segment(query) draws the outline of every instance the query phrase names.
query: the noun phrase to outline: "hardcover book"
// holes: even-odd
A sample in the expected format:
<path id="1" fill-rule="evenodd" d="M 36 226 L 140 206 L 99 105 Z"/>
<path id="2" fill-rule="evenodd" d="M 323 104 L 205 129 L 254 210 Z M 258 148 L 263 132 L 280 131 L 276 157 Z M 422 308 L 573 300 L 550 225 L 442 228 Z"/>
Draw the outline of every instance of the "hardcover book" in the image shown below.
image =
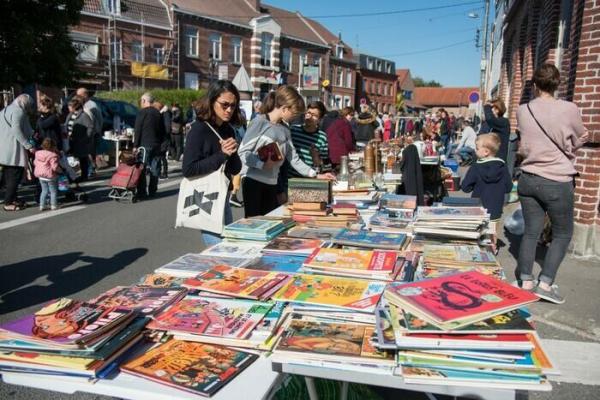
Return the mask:
<path id="1" fill-rule="evenodd" d="M 406 241 L 406 235 L 402 233 L 384 233 L 372 232 L 364 230 L 353 230 L 345 229 L 333 239 L 333 242 L 338 244 L 363 247 L 387 249 L 394 250 L 400 250 Z"/>
<path id="2" fill-rule="evenodd" d="M 149 379 L 153 381 L 207 397 L 213 395 L 258 358 L 255 355 L 223 346 L 175 340 L 171 340 L 154 348 L 121 366 L 123 372 Z"/>
<path id="3" fill-rule="evenodd" d="M 337 249 L 333 248 L 318 248 L 306 259 L 305 266 L 310 268 L 329 269 L 337 270 L 336 269 L 382 273 L 393 273 L 396 263 L 398 257 L 398 253 L 393 251 Z"/>
<path id="4" fill-rule="evenodd" d="M 298 273 L 301 269 L 306 258 L 306 257 L 279 255 L 274 256 L 264 255 L 244 267 L 246 269 L 263 271 L 274 272 L 279 272 L 288 274 L 293 273 Z"/>
<path id="5" fill-rule="evenodd" d="M 286 235 L 290 237 L 294 237 L 310 239 L 316 239 L 325 241 L 329 241 L 339 233 L 344 228 L 326 227 L 317 227 L 296 226 L 288 231 Z"/>
<path id="6" fill-rule="evenodd" d="M 270 159 L 275 162 L 283 160 L 283 155 L 280 147 L 277 142 L 271 142 L 257 149 L 257 153 L 260 160 L 264 162 Z"/>
<path id="7" fill-rule="evenodd" d="M 263 253 L 282 254 L 308 256 L 317 248 L 320 248 L 323 243 L 321 240 L 315 239 L 304 239 L 281 236 L 274 239 L 263 248 Z"/>

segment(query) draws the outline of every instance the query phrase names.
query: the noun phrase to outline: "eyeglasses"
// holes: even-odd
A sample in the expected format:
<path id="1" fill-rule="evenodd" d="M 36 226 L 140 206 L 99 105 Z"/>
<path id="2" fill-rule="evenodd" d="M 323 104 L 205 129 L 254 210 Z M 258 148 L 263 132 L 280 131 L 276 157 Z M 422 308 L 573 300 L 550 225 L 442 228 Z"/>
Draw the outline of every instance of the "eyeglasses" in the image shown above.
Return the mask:
<path id="1" fill-rule="evenodd" d="M 305 116 L 305 117 L 317 120 L 320 119 L 320 115 L 313 113 L 309 111 L 306 111 Z"/>
<path id="2" fill-rule="evenodd" d="M 224 110 L 230 109 L 234 110 L 236 108 L 237 104 L 238 103 L 232 102 L 234 103 L 216 101 L 221 107 Z"/>

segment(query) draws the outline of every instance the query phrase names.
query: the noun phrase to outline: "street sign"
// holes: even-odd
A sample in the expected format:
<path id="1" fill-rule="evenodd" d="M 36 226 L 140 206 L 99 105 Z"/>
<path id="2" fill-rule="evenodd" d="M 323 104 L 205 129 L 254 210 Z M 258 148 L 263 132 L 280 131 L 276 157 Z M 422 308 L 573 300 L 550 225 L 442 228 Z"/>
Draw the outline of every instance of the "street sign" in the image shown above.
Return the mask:
<path id="1" fill-rule="evenodd" d="M 472 103 L 476 103 L 478 102 L 480 98 L 479 93 L 478 91 L 472 91 L 469 95 L 469 102 Z"/>

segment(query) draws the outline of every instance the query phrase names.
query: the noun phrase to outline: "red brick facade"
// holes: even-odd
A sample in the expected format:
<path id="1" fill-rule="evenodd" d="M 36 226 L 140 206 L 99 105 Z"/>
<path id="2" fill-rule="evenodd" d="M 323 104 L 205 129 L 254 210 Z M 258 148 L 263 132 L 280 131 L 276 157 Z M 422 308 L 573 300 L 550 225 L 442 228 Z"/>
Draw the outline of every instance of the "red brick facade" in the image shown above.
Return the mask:
<path id="1" fill-rule="evenodd" d="M 516 108 L 531 98 L 531 80 L 535 67 L 547 61 L 558 66 L 561 73 L 561 83 L 557 96 L 574 102 L 580 108 L 584 124 L 589 131 L 591 142 L 577 153 L 576 167 L 581 175 L 577 180 L 575 194 L 575 233 L 572 244 L 575 254 L 587 256 L 600 256 L 600 216 L 599 212 L 600 190 L 600 0 L 572 0 L 572 8 L 561 10 L 561 3 L 568 6 L 569 2 L 554 0 L 532 1 L 514 1 L 508 12 L 504 36 L 505 41 L 501 77 L 500 94 L 508 102 L 508 114 L 512 128 L 516 127 Z"/>

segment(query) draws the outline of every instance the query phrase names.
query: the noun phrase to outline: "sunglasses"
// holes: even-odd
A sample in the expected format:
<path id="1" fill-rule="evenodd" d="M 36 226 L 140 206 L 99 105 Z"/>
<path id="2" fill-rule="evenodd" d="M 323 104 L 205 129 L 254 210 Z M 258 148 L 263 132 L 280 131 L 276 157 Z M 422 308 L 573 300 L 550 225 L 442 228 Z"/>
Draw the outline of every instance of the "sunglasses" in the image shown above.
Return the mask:
<path id="1" fill-rule="evenodd" d="M 234 110 L 237 106 L 237 103 L 235 102 L 231 103 L 227 102 L 224 102 L 216 101 L 221 107 L 224 110 L 230 109 Z"/>

